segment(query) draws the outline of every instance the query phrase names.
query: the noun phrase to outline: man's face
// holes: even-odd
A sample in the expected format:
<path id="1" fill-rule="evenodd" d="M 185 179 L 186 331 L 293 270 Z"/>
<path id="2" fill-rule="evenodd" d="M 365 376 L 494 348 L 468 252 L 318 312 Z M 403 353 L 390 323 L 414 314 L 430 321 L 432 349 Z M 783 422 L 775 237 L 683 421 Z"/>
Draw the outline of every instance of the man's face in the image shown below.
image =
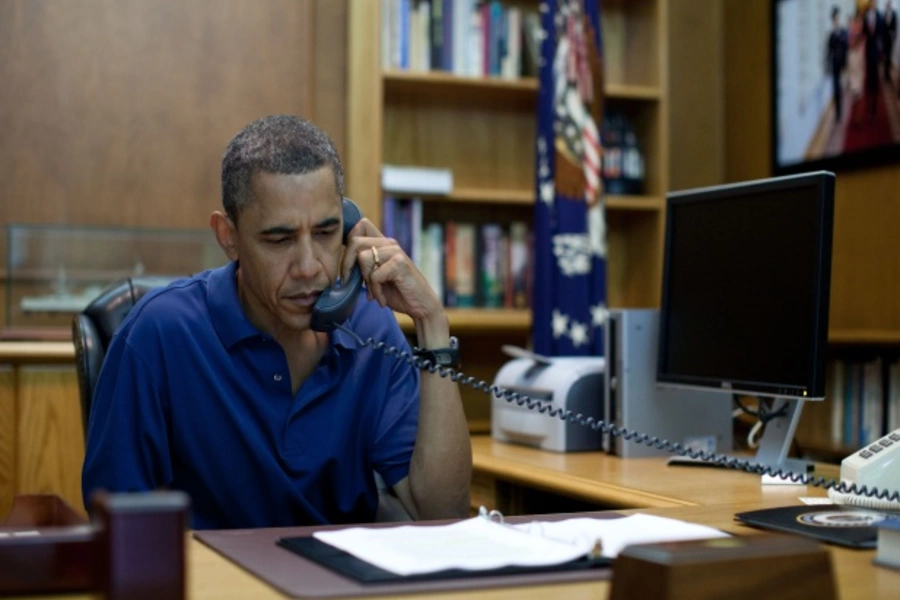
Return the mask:
<path id="1" fill-rule="evenodd" d="M 240 213 L 234 234 L 236 258 L 240 261 L 239 290 L 244 309 L 251 322 L 274 337 L 285 330 L 303 330 L 309 327 L 312 309 L 321 292 L 333 282 L 337 275 L 342 249 L 341 200 L 336 190 L 333 172 L 329 166 L 301 175 L 257 173 L 251 181 L 252 200 Z"/>

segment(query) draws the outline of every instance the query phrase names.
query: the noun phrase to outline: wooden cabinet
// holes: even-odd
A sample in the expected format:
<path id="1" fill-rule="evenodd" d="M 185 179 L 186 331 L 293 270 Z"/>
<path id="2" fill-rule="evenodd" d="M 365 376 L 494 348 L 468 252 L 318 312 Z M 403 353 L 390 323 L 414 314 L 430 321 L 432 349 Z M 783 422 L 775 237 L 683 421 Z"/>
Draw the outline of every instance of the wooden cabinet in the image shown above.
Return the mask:
<path id="1" fill-rule="evenodd" d="M 347 193 L 377 225 L 382 219 L 381 165 L 390 164 L 448 168 L 453 172 L 453 192 L 445 196 L 424 198 L 425 221 L 461 218 L 473 221 L 522 219 L 532 221 L 535 192 L 535 139 L 538 87 L 536 78 L 509 79 L 462 77 L 441 71 L 421 72 L 383 70 L 381 55 L 381 1 L 349 0 L 348 104 L 346 166 Z M 667 2 L 663 0 L 605 0 L 602 4 L 602 19 L 606 48 L 606 107 L 626 115 L 635 130 L 646 164 L 646 182 L 643 196 L 607 196 L 608 252 L 608 304 L 612 307 L 652 307 L 658 305 L 664 221 L 664 195 L 668 188 L 668 134 L 666 58 Z M 451 332 L 461 338 L 465 372 L 474 367 L 475 375 L 489 380 L 507 358 L 499 351 L 502 344 L 527 345 L 530 336 L 531 310 L 497 309 L 450 309 Z M 464 389 L 465 408 L 474 432 L 488 428 L 490 411 L 486 395 Z M 537 0 L 506 3 L 537 10 Z M 401 317 L 400 322 L 410 331 L 409 320 Z"/>
<path id="2" fill-rule="evenodd" d="M 84 455 L 84 439 L 77 379 L 74 364 L 74 349 L 71 343 L 3 342 L 0 346 L 0 521 L 11 508 L 14 494 L 57 494 L 77 510 L 83 510 L 81 494 L 81 472 Z"/>

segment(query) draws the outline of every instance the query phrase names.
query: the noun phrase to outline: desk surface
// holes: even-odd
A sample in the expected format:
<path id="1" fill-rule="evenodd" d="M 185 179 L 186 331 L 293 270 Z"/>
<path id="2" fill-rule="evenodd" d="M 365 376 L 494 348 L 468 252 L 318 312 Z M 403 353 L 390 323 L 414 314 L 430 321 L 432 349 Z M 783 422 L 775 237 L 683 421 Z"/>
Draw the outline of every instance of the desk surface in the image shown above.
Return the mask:
<path id="1" fill-rule="evenodd" d="M 609 503 L 635 502 L 631 505 L 644 508 L 616 511 L 622 513 L 639 512 L 671 517 L 708 525 L 739 535 L 759 535 L 761 531 L 734 522 L 733 515 L 738 512 L 777 506 L 797 505 L 799 497 L 823 495 L 823 490 L 798 486 L 761 486 L 759 477 L 746 473 L 695 467 L 666 467 L 664 458 L 620 460 L 600 453 L 554 454 L 494 442 L 488 437 L 473 438 L 474 462 L 478 473 L 534 487 Z M 196 600 L 284 598 L 279 592 L 192 537 L 187 548 L 189 597 Z M 900 587 L 900 571 L 871 565 L 875 550 L 856 550 L 827 546 L 831 555 L 839 597 L 845 600 L 895 598 Z M 410 600 L 425 598 L 480 600 L 564 598 L 594 600 L 608 597 L 611 583 L 607 581 L 590 581 L 551 586 L 520 587 L 427 595 L 405 595 Z M 825 469 L 825 476 L 837 475 L 836 468 Z M 89 596 L 63 596 L 70 599 Z"/>
<path id="2" fill-rule="evenodd" d="M 233 599 L 266 599 L 285 598 L 282 594 L 198 541 L 191 538 L 187 546 L 189 598 L 194 600 Z M 838 595 L 843 600 L 895 599 L 900 588 L 900 571 L 871 565 L 874 550 L 853 550 L 827 545 L 831 555 Z M 423 595 L 403 595 L 404 599 L 417 600 L 427 598 L 479 600 L 501 600 L 510 599 L 539 600 L 550 597 L 563 597 L 576 600 L 596 600 L 608 597 L 611 581 L 590 581 L 551 586 L 519 587 Z M 732 519 L 735 512 L 785 504 L 782 502 L 755 503 L 708 507 L 701 506 L 643 509 L 638 512 L 671 517 L 713 526 L 731 533 L 741 535 L 759 535 L 760 531 L 737 523 Z M 91 598 L 87 595 L 53 596 L 60 599 Z"/>
<path id="3" fill-rule="evenodd" d="M 474 477 L 489 477 L 592 502 L 614 508 L 659 508 L 685 506 L 729 505 L 742 503 L 787 502 L 799 496 L 826 496 L 821 488 L 788 485 L 762 486 L 760 476 L 740 471 L 698 466 L 666 466 L 666 457 L 619 459 L 601 452 L 555 453 L 495 441 L 489 436 L 474 436 L 472 440 Z M 837 466 L 825 465 L 818 468 L 817 475 L 835 479 L 839 474 Z"/>

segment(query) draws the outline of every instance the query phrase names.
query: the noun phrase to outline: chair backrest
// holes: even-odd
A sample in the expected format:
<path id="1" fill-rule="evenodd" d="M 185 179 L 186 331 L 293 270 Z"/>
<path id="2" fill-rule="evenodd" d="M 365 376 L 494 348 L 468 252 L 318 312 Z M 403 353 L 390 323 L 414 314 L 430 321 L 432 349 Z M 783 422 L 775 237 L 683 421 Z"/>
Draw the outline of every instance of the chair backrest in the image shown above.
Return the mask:
<path id="1" fill-rule="evenodd" d="M 83 425 L 86 434 L 90 412 L 92 396 L 104 357 L 111 339 L 113 335 L 137 301 L 151 289 L 158 287 L 159 283 L 146 280 L 129 278 L 112 283 L 80 313 L 73 317 L 72 330 Z"/>

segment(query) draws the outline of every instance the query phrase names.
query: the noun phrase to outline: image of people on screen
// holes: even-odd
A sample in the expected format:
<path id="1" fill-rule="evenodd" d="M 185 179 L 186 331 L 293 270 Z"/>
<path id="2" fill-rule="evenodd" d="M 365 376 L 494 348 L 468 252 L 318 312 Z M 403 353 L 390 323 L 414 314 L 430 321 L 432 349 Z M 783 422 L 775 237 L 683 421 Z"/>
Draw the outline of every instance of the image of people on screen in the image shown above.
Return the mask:
<path id="1" fill-rule="evenodd" d="M 779 166 L 786 166 L 878 148 L 888 149 L 900 144 L 900 49 L 897 36 L 897 11 L 892 0 L 782 0 L 775 5 L 775 59 L 776 161 Z"/>

